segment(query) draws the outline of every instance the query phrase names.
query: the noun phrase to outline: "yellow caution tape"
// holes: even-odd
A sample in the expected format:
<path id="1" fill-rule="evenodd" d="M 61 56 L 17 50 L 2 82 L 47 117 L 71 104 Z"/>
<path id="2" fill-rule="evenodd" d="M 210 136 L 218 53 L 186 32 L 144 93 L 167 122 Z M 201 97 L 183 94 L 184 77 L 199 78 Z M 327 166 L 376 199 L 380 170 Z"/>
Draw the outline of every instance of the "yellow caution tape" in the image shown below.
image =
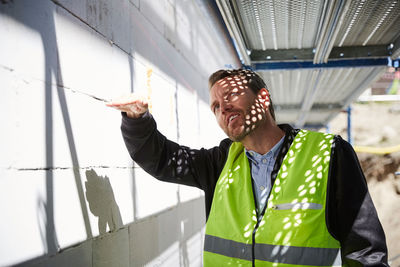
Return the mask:
<path id="1" fill-rule="evenodd" d="M 378 154 L 388 154 L 400 151 L 400 145 L 395 145 L 397 146 L 378 148 L 380 147 L 376 147 L 358 146 L 354 146 L 354 150 L 357 152 L 367 153 Z"/>

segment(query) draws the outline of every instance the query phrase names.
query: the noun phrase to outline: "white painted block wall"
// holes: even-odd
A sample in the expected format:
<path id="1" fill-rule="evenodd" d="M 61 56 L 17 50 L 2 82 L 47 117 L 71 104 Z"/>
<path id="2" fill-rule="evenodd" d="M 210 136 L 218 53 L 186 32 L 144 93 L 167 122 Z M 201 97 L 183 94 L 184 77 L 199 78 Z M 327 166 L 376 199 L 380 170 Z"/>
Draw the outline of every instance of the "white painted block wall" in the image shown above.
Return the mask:
<path id="1" fill-rule="evenodd" d="M 89 94 L 108 99 L 132 92 L 139 92 L 151 98 L 151 110 L 160 130 L 170 139 L 194 147 L 212 147 L 224 137 L 208 107 L 207 77 L 214 71 L 228 65 L 239 66 L 233 51 L 207 10 L 211 1 L 191 0 L 34 0 L 0 1 L 0 120 L 2 127 L 0 133 L 0 266 L 18 265 L 25 266 L 201 266 L 204 222 L 204 199 L 201 190 L 157 181 L 132 163 L 124 145 L 120 131 L 120 113 L 85 95 Z"/>

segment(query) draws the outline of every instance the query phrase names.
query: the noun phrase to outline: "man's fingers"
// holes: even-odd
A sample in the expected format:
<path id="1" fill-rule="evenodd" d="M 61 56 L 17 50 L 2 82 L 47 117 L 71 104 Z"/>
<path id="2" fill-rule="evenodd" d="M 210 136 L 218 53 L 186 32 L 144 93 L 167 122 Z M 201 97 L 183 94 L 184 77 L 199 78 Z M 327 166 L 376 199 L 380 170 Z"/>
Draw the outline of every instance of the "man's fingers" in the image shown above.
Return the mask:
<path id="1" fill-rule="evenodd" d="M 106 103 L 106 106 L 113 108 L 114 108 L 120 111 L 128 113 L 128 117 L 137 118 L 141 116 L 143 114 L 148 110 L 148 102 L 146 98 L 145 97 L 134 94 L 129 94 L 131 95 L 127 95 L 111 100 L 112 101 Z"/>

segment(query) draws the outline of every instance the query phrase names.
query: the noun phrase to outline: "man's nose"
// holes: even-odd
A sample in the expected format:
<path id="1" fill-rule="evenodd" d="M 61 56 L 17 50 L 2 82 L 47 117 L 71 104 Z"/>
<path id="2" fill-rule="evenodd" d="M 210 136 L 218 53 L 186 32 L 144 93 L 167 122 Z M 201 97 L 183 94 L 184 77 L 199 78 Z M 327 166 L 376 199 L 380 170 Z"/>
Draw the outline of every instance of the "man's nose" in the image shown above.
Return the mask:
<path id="1" fill-rule="evenodd" d="M 223 101 L 222 101 L 221 105 L 221 109 L 223 113 L 227 111 L 230 111 L 232 107 L 231 103 L 229 101 L 225 100 Z"/>

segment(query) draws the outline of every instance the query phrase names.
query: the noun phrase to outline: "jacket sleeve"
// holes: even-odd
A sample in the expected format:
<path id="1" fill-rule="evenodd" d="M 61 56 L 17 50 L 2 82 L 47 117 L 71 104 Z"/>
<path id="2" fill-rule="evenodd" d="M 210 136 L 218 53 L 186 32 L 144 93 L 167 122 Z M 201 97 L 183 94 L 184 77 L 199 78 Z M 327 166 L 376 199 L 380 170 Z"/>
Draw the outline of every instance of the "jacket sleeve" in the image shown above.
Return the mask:
<path id="1" fill-rule="evenodd" d="M 356 154 L 350 144 L 343 140 L 341 137 L 337 136 L 333 144 L 328 195 L 328 228 L 333 236 L 340 241 L 342 261 L 344 266 L 389 266 L 387 262 L 387 251 L 385 235 L 372 200 L 368 191 L 367 184 Z"/>
<path id="2" fill-rule="evenodd" d="M 192 149 L 169 140 L 157 130 L 156 123 L 151 114 L 147 112 L 141 118 L 133 119 L 127 117 L 125 113 L 122 113 L 122 119 L 121 130 L 125 144 L 132 159 L 149 174 L 161 181 L 177 183 L 185 185 L 194 186 L 204 190 L 206 202 L 206 214 L 207 216 L 210 208 L 216 182 L 225 163 L 229 147 L 232 142 L 228 139 L 224 139 L 220 145 L 210 149 Z"/>

